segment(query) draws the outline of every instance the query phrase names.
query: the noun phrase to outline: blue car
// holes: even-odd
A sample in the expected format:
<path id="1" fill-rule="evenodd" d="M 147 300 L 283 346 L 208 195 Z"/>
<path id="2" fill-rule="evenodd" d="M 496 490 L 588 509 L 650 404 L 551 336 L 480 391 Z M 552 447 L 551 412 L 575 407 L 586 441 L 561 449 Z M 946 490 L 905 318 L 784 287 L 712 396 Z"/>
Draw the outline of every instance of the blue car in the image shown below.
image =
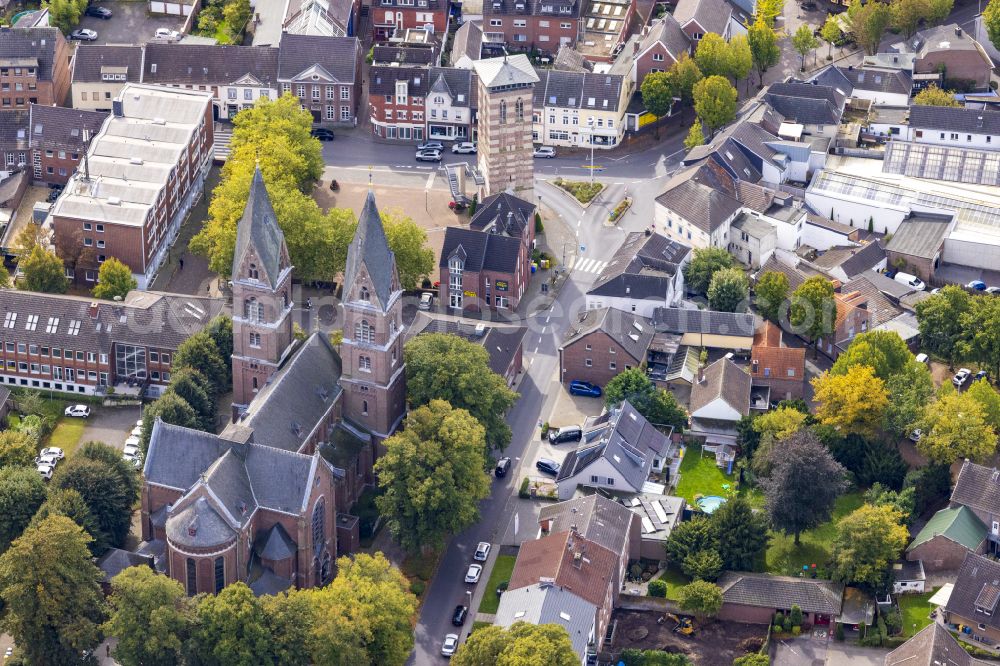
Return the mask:
<path id="1" fill-rule="evenodd" d="M 983 281 L 979 280 L 973 280 L 966 285 L 967 288 L 972 290 L 979 291 L 986 291 L 986 285 Z"/>
<path id="2" fill-rule="evenodd" d="M 574 380 L 570 382 L 569 390 L 572 395 L 578 395 L 590 397 L 600 397 L 602 394 L 601 388 L 588 382 Z"/>

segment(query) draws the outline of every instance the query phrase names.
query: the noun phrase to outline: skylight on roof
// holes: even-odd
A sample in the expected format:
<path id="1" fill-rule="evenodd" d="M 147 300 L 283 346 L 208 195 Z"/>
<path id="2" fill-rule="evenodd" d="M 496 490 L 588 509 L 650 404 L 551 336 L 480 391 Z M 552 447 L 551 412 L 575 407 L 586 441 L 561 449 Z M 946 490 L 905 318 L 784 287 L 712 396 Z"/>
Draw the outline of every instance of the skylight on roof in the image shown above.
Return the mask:
<path id="1" fill-rule="evenodd" d="M 16 322 L 17 316 L 17 312 L 7 312 L 5 316 L 4 327 L 10 329 L 14 328 Z"/>
<path id="2" fill-rule="evenodd" d="M 29 331 L 35 331 L 37 326 L 38 319 L 38 315 L 32 314 L 33 315 L 28 315 L 26 324 L 25 329 Z"/>
<path id="3" fill-rule="evenodd" d="M 56 333 L 58 328 L 59 321 L 59 317 L 50 317 L 47 324 L 46 331 L 48 333 Z"/>
<path id="4" fill-rule="evenodd" d="M 642 326 L 639 322 L 635 321 L 632 325 L 635 329 L 641 333 L 644 330 Z"/>
<path id="5" fill-rule="evenodd" d="M 77 320 L 71 320 L 68 327 L 67 333 L 70 335 L 75 336 L 79 334 L 80 329 L 81 325 L 81 321 Z"/>

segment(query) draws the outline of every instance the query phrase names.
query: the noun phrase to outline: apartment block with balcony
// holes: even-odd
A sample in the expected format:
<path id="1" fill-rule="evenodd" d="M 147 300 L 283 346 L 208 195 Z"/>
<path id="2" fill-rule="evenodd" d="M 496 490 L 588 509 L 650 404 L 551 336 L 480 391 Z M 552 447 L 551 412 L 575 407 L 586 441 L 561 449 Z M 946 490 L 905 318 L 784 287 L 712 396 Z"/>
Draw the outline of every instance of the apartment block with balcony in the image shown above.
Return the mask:
<path id="1" fill-rule="evenodd" d="M 373 2 L 370 10 L 372 17 L 374 39 L 378 42 L 387 40 L 395 34 L 397 30 L 423 29 L 434 34 L 444 33 L 447 27 L 448 17 L 448 2 L 444 0 L 378 0 Z"/>
<path id="2" fill-rule="evenodd" d="M 374 135 L 384 139 L 396 141 L 423 141 L 425 136 L 425 127 L 426 99 L 430 84 L 431 69 L 423 67 L 385 66 L 373 66 L 369 71 L 369 113 Z"/>
<path id="3" fill-rule="evenodd" d="M 505 42 L 509 50 L 526 51 L 534 48 L 544 53 L 555 54 L 562 45 L 576 45 L 581 32 L 581 19 L 583 8 L 583 0 L 484 0 L 483 5 L 483 26 L 484 38 L 491 42 Z"/>

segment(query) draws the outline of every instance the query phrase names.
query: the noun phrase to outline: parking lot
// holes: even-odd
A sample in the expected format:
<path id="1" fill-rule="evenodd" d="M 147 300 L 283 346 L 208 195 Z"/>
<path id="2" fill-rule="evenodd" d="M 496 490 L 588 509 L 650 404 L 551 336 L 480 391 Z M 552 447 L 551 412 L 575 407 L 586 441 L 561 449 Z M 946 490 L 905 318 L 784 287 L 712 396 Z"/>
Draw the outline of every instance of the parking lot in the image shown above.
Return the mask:
<path id="1" fill-rule="evenodd" d="M 140 410 L 139 406 L 129 407 L 118 407 L 112 408 L 96 406 L 92 406 L 92 412 L 86 423 L 80 442 L 99 441 L 119 450 L 123 448 L 125 440 L 140 417 Z"/>
<path id="2" fill-rule="evenodd" d="M 113 17 L 107 20 L 88 16 L 81 17 L 79 28 L 91 29 L 97 32 L 97 40 L 87 44 L 139 44 L 152 41 L 156 29 L 163 28 L 180 31 L 184 22 L 184 16 L 161 16 L 148 14 L 148 4 L 144 2 L 98 2 L 93 3 L 113 11 Z"/>
<path id="3" fill-rule="evenodd" d="M 587 416 L 598 416 L 604 409 L 603 399 L 578 396 L 572 396 L 564 388 L 560 392 L 548 421 L 551 428 L 575 425 L 583 426 Z M 519 478 L 527 476 L 533 479 L 541 479 L 550 482 L 554 480 L 552 476 L 543 474 L 536 469 L 535 464 L 540 458 L 547 458 L 561 464 L 568 453 L 581 444 L 577 442 L 567 442 L 559 444 L 551 444 L 547 438 L 541 438 L 539 429 L 536 436 L 540 437 L 540 443 L 534 454 L 521 468 Z"/>

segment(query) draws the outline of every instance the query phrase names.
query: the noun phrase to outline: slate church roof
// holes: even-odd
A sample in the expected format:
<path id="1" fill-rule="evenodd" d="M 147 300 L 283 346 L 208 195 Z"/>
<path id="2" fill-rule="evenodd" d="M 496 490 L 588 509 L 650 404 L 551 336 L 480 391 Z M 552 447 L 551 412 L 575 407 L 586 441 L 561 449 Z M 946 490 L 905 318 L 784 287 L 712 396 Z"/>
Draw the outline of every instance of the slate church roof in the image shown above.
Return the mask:
<path id="1" fill-rule="evenodd" d="M 380 215 L 375 202 L 374 192 L 369 190 L 353 239 L 349 247 L 344 278 L 344 285 L 355 285 L 363 265 L 365 267 L 372 283 L 379 305 L 384 311 L 393 292 L 399 288 L 394 253 L 390 250 Z"/>
<path id="2" fill-rule="evenodd" d="M 238 275 L 238 269 L 246 252 L 252 247 L 261 262 L 261 269 L 272 288 L 276 287 L 278 279 L 282 271 L 287 265 L 283 260 L 282 248 L 284 243 L 284 236 L 276 221 L 276 216 L 266 189 L 259 166 L 253 176 L 246 206 L 238 226 L 235 250 L 233 275 Z"/>

